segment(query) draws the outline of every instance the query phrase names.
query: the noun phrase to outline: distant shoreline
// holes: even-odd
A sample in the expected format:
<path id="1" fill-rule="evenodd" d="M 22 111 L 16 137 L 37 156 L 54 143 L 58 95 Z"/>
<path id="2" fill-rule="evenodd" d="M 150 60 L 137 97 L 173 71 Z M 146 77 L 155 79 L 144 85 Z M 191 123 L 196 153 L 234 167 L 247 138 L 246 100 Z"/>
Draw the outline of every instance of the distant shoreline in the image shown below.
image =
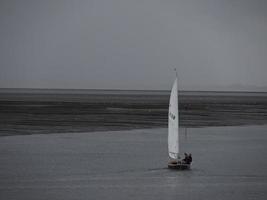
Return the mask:
<path id="1" fill-rule="evenodd" d="M 170 90 L 134 90 L 112 89 L 59 89 L 39 88 L 0 88 L 0 94 L 33 94 L 37 93 L 44 94 L 97 94 L 101 93 L 106 94 L 112 93 L 117 94 L 115 93 L 122 94 L 126 93 L 129 94 L 143 93 L 152 94 L 156 94 L 169 95 Z M 200 95 L 198 94 L 207 95 L 241 95 L 247 96 L 248 94 L 261 95 L 267 96 L 267 91 L 247 91 L 239 90 L 241 91 L 231 90 L 230 91 L 222 90 L 217 91 L 211 90 L 179 90 L 180 94 L 183 95 Z"/>

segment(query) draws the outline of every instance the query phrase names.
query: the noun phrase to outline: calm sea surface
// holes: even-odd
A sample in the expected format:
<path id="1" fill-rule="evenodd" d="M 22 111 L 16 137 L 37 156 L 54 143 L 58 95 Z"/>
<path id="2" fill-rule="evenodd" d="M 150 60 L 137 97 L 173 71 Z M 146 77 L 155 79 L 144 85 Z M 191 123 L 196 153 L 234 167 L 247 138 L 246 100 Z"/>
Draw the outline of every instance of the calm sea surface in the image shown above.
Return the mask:
<path id="1" fill-rule="evenodd" d="M 169 91 L 136 91 L 62 90 L 2 90 L 0 92 L 0 134 L 7 137 L 0 137 L 0 199 L 16 200 L 21 199 L 33 200 L 40 199 L 67 200 L 108 199 L 123 200 L 127 199 L 169 200 L 173 199 L 206 200 L 263 200 L 267 199 L 267 124 L 267 106 L 267 97 L 266 93 L 181 92 L 179 97 L 180 115 L 180 138 L 181 152 L 190 152 L 193 156 L 192 170 L 186 171 L 174 171 L 167 168 L 168 157 L 167 148 L 167 113 L 169 97 Z"/>
<path id="2" fill-rule="evenodd" d="M 19 199 L 32 200 L 45 200 L 49 199 L 58 200 L 70 200 L 77 199 L 81 200 L 98 199 L 134 200 L 138 199 L 159 200 L 185 199 L 192 200 L 267 200 L 267 161 L 266 157 L 267 147 L 267 126 L 259 126 L 189 128 L 186 135 L 181 130 L 181 152 L 191 152 L 193 156 L 193 162 L 191 171 L 176 171 L 167 169 L 168 156 L 167 151 L 167 128 L 112 131 L 81 133 L 26 135 L 20 135 L 9 137 L 0 137 L 0 199 L 15 200 Z"/>

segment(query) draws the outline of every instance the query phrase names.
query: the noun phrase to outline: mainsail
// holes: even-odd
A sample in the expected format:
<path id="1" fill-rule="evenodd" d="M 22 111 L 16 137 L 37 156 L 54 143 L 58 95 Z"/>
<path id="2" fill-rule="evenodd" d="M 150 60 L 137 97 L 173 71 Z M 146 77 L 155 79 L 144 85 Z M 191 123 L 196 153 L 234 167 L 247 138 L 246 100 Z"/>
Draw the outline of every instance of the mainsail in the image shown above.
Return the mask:
<path id="1" fill-rule="evenodd" d="M 179 127 L 178 122 L 179 124 L 178 111 L 178 91 L 177 78 L 176 78 L 173 85 L 171 92 L 169 106 L 168 126 L 168 145 L 169 157 L 173 159 L 177 159 L 178 158 L 179 148 Z"/>

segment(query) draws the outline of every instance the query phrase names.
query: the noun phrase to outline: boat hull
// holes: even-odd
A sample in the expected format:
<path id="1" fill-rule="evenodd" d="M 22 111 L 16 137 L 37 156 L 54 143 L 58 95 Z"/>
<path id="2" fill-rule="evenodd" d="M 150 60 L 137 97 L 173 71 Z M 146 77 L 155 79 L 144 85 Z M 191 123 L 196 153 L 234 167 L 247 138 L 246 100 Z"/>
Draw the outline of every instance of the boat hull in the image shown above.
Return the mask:
<path id="1" fill-rule="evenodd" d="M 169 169 L 182 170 L 190 170 L 190 164 L 178 163 L 168 163 L 168 167 Z"/>

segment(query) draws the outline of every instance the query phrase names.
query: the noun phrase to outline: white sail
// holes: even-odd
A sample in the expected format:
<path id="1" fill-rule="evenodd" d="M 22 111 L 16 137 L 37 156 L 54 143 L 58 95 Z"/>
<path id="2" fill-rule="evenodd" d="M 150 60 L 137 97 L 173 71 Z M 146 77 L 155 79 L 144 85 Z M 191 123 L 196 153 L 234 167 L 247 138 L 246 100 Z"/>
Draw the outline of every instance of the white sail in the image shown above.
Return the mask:
<path id="1" fill-rule="evenodd" d="M 178 122 L 179 124 L 178 111 L 178 91 L 177 78 L 176 78 L 173 85 L 171 92 L 169 106 L 168 126 L 168 145 L 169 157 L 175 159 L 179 158 L 178 157 L 179 149 L 179 134 L 178 129 L 179 127 Z"/>

